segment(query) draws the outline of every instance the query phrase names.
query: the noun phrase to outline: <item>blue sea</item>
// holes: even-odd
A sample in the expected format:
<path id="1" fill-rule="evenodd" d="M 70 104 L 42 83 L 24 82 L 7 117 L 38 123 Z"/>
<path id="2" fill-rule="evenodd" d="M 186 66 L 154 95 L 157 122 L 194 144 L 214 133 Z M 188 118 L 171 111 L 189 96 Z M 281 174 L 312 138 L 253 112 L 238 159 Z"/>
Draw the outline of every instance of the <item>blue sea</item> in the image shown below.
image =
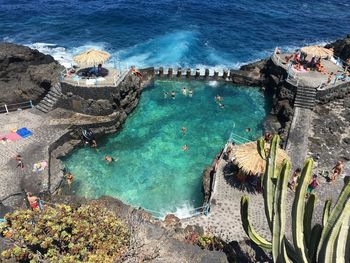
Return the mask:
<path id="1" fill-rule="evenodd" d="M 323 44 L 345 36 L 350 30 L 350 2 L 346 0 L 311 0 L 305 1 L 297 0 L 291 1 L 261 0 L 211 1 L 179 1 L 175 0 L 137 1 L 120 1 L 106 0 L 102 1 L 82 0 L 0 0 L 0 40 L 28 45 L 53 56 L 66 66 L 72 63 L 72 56 L 88 48 L 93 47 L 106 50 L 112 54 L 114 62 L 118 60 L 127 65 L 135 65 L 139 67 L 154 66 L 176 66 L 236 68 L 245 63 L 257 60 L 268 56 L 276 46 L 291 50 L 307 44 Z"/>

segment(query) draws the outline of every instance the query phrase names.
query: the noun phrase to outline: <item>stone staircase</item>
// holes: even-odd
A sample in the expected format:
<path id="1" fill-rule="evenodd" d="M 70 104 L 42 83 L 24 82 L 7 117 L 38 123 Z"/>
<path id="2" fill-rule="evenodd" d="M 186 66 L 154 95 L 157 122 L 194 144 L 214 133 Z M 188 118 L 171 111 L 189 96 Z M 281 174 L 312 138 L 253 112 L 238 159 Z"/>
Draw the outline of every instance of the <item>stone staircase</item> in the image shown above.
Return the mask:
<path id="1" fill-rule="evenodd" d="M 298 107 L 303 108 L 310 109 L 312 110 L 314 108 L 316 100 L 316 89 L 311 87 L 298 87 L 297 89 L 297 93 L 294 102 L 294 107 Z"/>
<path id="2" fill-rule="evenodd" d="M 35 106 L 35 108 L 45 113 L 46 113 L 52 110 L 61 96 L 62 96 L 61 88 L 61 84 L 59 83 L 57 83 L 52 86 L 51 87 L 49 91 L 44 98 L 40 101 L 38 105 Z"/>

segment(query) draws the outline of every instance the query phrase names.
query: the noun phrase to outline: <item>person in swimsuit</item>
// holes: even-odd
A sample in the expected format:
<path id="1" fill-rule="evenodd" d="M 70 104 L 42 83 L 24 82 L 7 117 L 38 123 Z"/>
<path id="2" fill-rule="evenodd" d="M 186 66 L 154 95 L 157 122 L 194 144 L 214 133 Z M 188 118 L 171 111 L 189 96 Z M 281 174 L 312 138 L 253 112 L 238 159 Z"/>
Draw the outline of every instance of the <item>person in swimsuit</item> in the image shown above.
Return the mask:
<path id="1" fill-rule="evenodd" d="M 174 89 L 171 93 L 171 96 L 174 100 L 175 98 L 175 94 L 176 96 Z"/>
<path id="2" fill-rule="evenodd" d="M 113 162 L 114 160 L 111 156 L 107 155 L 105 156 L 105 160 L 109 163 Z"/>
<path id="3" fill-rule="evenodd" d="M 17 162 L 17 166 L 15 167 L 21 167 L 19 168 L 24 169 L 23 158 L 22 156 L 18 154 L 15 158 L 15 159 Z"/>
<path id="4" fill-rule="evenodd" d="M 39 199 L 38 197 L 33 195 L 32 193 L 28 192 L 27 191 L 26 197 L 27 195 L 27 199 L 29 203 L 30 207 L 33 211 L 39 208 Z"/>
<path id="5" fill-rule="evenodd" d="M 187 94 L 187 92 L 186 87 L 183 87 L 182 92 L 182 93 L 185 97 Z"/>
<path id="6" fill-rule="evenodd" d="M 189 92 L 189 97 L 192 97 L 193 93 L 192 89 L 190 89 Z"/>
<path id="7" fill-rule="evenodd" d="M 187 131 L 187 128 L 186 127 L 182 127 L 181 130 L 183 135 L 185 135 Z"/>
<path id="8" fill-rule="evenodd" d="M 188 148 L 187 144 L 185 144 L 182 149 L 184 150 L 182 151 L 187 151 L 188 149 Z"/>
<path id="9" fill-rule="evenodd" d="M 72 174 L 68 172 L 68 173 L 65 174 L 66 180 L 69 187 L 70 188 L 71 188 L 71 184 L 72 184 L 74 178 Z"/>
<path id="10" fill-rule="evenodd" d="M 308 198 L 312 192 L 316 189 L 319 184 L 318 179 L 317 181 L 317 176 L 318 175 L 314 174 L 312 179 L 307 189 L 306 197 Z"/>
<path id="11" fill-rule="evenodd" d="M 166 90 L 164 93 L 164 98 L 167 98 L 168 96 L 168 92 Z"/>
<path id="12" fill-rule="evenodd" d="M 301 168 L 297 168 L 293 174 L 292 177 L 292 181 L 290 183 L 290 187 L 293 192 L 297 191 L 296 190 L 297 183 L 298 177 L 299 177 L 301 172 Z"/>
<path id="13" fill-rule="evenodd" d="M 331 182 L 335 182 L 336 178 L 342 173 L 344 168 L 344 164 L 342 160 L 338 161 L 337 164 L 333 167 L 332 171 L 333 173 L 331 177 Z"/>

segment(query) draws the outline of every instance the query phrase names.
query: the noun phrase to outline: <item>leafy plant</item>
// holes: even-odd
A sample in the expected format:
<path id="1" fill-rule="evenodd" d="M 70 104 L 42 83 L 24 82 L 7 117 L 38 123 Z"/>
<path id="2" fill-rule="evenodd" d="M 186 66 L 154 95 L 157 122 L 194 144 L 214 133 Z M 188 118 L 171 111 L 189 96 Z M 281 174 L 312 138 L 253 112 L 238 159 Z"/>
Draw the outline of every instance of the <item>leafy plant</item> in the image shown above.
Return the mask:
<path id="1" fill-rule="evenodd" d="M 113 262 L 126 252 L 129 242 L 129 235 L 127 226 L 118 219 L 113 213 L 108 211 L 107 209 L 96 204 L 91 204 L 74 209 L 66 205 L 57 205 L 54 207 L 47 207 L 40 213 L 29 210 L 18 210 L 11 214 L 7 214 L 5 218 L 7 222 L 0 224 L 0 234 L 14 242 L 14 247 L 2 252 L 2 257 L 6 259 L 14 259 L 21 262 L 39 262 L 47 260 L 51 262 Z"/>
<path id="2" fill-rule="evenodd" d="M 212 251 L 222 251 L 225 245 L 225 242 L 219 238 L 211 234 L 204 235 L 200 235 L 195 232 L 190 232 L 186 238 L 187 243 L 195 245 L 198 245 L 200 248 L 205 249 Z"/>
<path id="3" fill-rule="evenodd" d="M 289 161 L 285 161 L 280 172 L 276 168 L 276 154 L 278 150 L 279 138 L 276 134 L 273 139 L 267 161 L 267 168 L 263 180 L 263 190 L 265 211 L 272 238 L 271 242 L 265 239 L 256 232 L 250 221 L 248 212 L 249 206 L 249 197 L 245 195 L 241 197 L 241 217 L 244 229 L 247 234 L 252 241 L 259 246 L 264 249 L 272 252 L 273 260 L 280 263 L 289 262 L 290 258 L 293 262 L 304 263 L 311 263 L 350 262 L 349 254 L 350 238 L 349 226 L 350 218 L 350 180 L 347 180 L 333 209 L 331 209 L 331 201 L 325 201 L 322 225 L 318 224 L 312 226 L 312 217 L 316 201 L 316 196 L 312 193 L 305 203 L 306 191 L 312 175 L 313 161 L 311 158 L 305 162 L 294 199 L 291 218 L 292 224 L 293 244 L 290 243 L 285 236 L 286 214 L 286 199 L 288 178 L 290 173 L 290 165 Z"/>

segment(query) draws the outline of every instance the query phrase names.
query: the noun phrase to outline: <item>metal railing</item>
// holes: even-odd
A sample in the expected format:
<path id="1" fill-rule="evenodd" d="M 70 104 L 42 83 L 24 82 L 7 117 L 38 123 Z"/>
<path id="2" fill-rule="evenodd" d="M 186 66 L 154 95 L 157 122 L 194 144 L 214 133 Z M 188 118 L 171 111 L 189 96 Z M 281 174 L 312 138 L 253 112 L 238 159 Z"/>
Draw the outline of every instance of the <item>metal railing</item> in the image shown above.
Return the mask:
<path id="1" fill-rule="evenodd" d="M 1 106 L 0 107 L 0 113 L 8 113 L 12 111 L 22 110 L 24 109 L 33 108 L 33 104 L 31 100 L 28 101 L 19 103 L 11 104 L 5 104 Z"/>
<path id="2" fill-rule="evenodd" d="M 98 77 L 92 78 L 83 78 L 78 75 L 79 74 L 73 73 L 69 74 L 70 69 L 66 69 L 60 72 L 60 81 L 63 82 L 80 86 L 86 86 L 88 87 L 95 86 L 95 87 L 112 85 L 116 86 L 118 85 L 120 80 L 122 80 L 125 76 L 130 70 L 127 66 L 125 67 L 121 67 L 115 72 L 111 73 L 112 75 L 113 76 L 108 75 L 110 79 L 99 80 L 99 78 Z M 87 80 L 91 80 L 91 84 L 86 82 Z"/>
<path id="3" fill-rule="evenodd" d="M 194 208 L 190 210 L 186 211 L 187 214 L 189 214 L 185 217 L 180 218 L 183 219 L 184 219 L 196 216 L 203 215 L 208 215 L 209 211 L 209 207 L 210 208 L 208 203 L 207 203 L 203 205 L 204 206 Z M 166 213 L 149 209 L 143 208 L 141 208 L 145 211 L 151 214 L 154 218 L 163 220 L 165 218 L 166 214 L 176 214 L 176 212 L 168 212 Z"/>

